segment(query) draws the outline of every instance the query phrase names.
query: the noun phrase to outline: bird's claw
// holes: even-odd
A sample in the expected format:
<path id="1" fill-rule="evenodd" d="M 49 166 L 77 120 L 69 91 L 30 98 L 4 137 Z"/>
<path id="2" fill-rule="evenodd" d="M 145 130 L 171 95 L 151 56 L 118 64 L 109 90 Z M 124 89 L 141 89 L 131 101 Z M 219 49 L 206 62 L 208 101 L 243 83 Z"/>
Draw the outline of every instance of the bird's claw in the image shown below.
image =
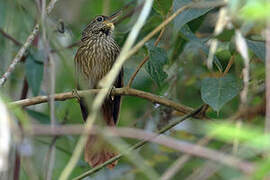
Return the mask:
<path id="1" fill-rule="evenodd" d="M 79 101 L 80 101 L 80 97 L 78 93 L 77 89 L 73 89 L 72 91 L 72 95 Z"/>
<path id="2" fill-rule="evenodd" d="M 114 88 L 115 90 L 115 86 L 111 86 L 108 91 L 107 96 L 108 100 L 110 98 L 112 100 L 114 100 L 114 96 L 111 95 L 111 94 L 113 90 Z"/>

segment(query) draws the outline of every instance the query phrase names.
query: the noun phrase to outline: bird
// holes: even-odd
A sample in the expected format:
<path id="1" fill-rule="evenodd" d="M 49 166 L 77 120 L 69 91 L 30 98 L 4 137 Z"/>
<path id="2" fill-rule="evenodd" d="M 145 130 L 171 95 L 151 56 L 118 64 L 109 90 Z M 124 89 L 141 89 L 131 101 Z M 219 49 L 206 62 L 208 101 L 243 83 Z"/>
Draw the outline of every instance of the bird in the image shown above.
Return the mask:
<path id="1" fill-rule="evenodd" d="M 120 52 L 120 48 L 116 41 L 114 40 L 113 33 L 115 27 L 114 23 L 120 13 L 116 13 L 110 16 L 98 15 L 88 24 L 82 32 L 81 40 L 74 59 L 75 63 L 75 69 L 77 78 L 77 89 L 86 88 L 99 88 L 98 85 L 99 81 L 110 71 Z M 84 151 L 84 159 L 90 166 L 95 167 L 116 156 L 117 154 L 99 135 L 89 135 Z M 101 124 L 105 126 L 116 126 L 118 121 L 121 102 L 121 96 L 107 96 L 102 105 L 100 110 L 101 118 Z M 83 119 L 86 121 L 89 113 L 89 109 L 85 98 L 79 98 L 79 101 Z M 123 68 L 122 68 L 112 87 L 119 88 L 123 87 Z M 115 161 L 106 166 L 109 168 L 116 167 L 117 161 Z"/>

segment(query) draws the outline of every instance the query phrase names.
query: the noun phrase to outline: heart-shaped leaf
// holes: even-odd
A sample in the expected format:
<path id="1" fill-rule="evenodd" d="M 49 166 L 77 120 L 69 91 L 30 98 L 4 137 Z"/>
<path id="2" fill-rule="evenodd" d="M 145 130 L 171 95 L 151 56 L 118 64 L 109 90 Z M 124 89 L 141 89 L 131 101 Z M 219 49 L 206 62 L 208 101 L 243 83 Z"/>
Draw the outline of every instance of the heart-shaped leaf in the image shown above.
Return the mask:
<path id="1" fill-rule="evenodd" d="M 226 76 L 218 78 L 206 78 L 202 80 L 201 89 L 201 95 L 202 99 L 205 103 L 210 105 L 215 111 L 219 111 L 222 107 L 225 104 L 232 99 L 238 94 L 240 90 L 240 86 L 235 77 L 231 75 L 226 75 Z"/>
<path id="2" fill-rule="evenodd" d="M 167 77 L 168 76 L 166 72 L 163 71 L 163 66 L 167 63 L 168 59 L 167 54 L 165 50 L 159 47 L 156 47 L 149 43 L 147 43 L 146 46 L 148 51 L 149 57 L 148 63 L 147 64 L 145 68 L 146 70 L 150 76 L 158 85 L 160 87 L 162 83 Z"/>
<path id="3" fill-rule="evenodd" d="M 175 18 L 174 23 L 174 29 L 177 33 L 180 30 L 183 25 L 205 14 L 212 9 L 214 8 L 212 7 L 208 7 L 210 8 L 191 8 L 184 11 L 179 15 Z M 193 2 L 193 0 L 175 0 L 173 4 L 173 8 L 174 12 L 178 10 L 180 8 L 188 4 Z"/>
<path id="4" fill-rule="evenodd" d="M 263 42 L 258 41 L 246 40 L 247 44 L 250 49 L 260 60 L 265 61 L 265 43 Z"/>

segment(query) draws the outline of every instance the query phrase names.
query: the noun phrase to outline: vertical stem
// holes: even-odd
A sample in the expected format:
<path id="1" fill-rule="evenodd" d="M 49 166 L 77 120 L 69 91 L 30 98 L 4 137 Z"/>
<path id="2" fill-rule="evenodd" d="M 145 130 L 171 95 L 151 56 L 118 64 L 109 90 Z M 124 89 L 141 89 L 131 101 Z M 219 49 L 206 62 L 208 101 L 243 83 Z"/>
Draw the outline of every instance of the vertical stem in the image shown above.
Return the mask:
<path id="1" fill-rule="evenodd" d="M 107 15 L 108 16 L 110 12 L 110 0 L 103 0 L 103 6 L 102 13 L 103 15 Z"/>
<path id="2" fill-rule="evenodd" d="M 265 127 L 265 131 L 266 133 L 270 133 L 270 21 L 268 20 L 266 31 L 266 61 L 265 59 L 266 67 L 266 112 Z"/>
<path id="3" fill-rule="evenodd" d="M 55 108 L 54 103 L 55 83 L 55 65 L 53 57 L 50 48 L 49 42 L 47 38 L 46 27 L 47 23 L 46 22 L 47 17 L 46 10 L 46 0 L 42 0 L 41 2 L 42 6 L 41 16 L 42 32 L 43 41 L 45 52 L 45 59 L 49 76 L 49 88 L 48 93 L 50 98 L 49 99 L 50 114 L 51 126 L 54 127 L 56 123 L 55 120 Z M 45 179 L 49 180 L 52 179 L 53 170 L 55 158 L 55 141 L 54 139 L 49 149 L 45 159 Z"/>

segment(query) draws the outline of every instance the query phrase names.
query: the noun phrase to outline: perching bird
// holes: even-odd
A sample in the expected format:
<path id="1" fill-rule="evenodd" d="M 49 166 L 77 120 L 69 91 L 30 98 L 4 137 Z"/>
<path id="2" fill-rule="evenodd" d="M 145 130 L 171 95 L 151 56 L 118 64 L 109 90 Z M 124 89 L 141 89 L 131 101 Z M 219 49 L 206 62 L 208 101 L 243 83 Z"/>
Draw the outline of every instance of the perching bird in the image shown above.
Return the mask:
<path id="1" fill-rule="evenodd" d="M 120 48 L 113 38 L 112 34 L 114 29 L 114 21 L 119 14 L 115 14 L 109 17 L 105 16 L 98 16 L 93 19 L 82 32 L 82 38 L 75 57 L 75 62 L 77 79 L 80 79 L 80 87 L 89 88 L 98 88 L 98 82 L 110 71 L 120 51 Z M 86 143 L 84 156 L 86 161 L 93 167 L 99 165 L 115 156 L 116 154 L 102 138 L 94 135 L 90 135 Z M 107 97 L 104 102 L 101 109 L 102 123 L 108 126 L 116 126 L 118 119 L 121 101 L 121 96 L 116 96 L 112 97 Z M 86 120 L 88 113 L 87 103 L 84 99 L 80 99 L 80 103 L 83 119 Z M 114 87 L 118 88 L 123 87 L 123 69 L 114 83 Z M 118 162 L 114 162 L 107 167 L 113 168 Z"/>

